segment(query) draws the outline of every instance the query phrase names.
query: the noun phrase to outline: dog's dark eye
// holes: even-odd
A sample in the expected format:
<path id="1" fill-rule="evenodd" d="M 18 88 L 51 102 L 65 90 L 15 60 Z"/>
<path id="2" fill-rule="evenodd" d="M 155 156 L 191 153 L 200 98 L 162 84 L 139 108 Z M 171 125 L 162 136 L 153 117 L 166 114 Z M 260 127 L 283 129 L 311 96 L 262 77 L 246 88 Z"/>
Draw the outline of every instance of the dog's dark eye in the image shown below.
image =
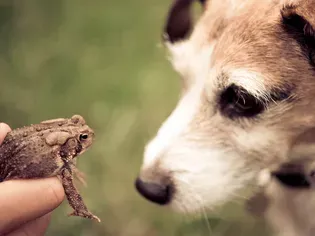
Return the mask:
<path id="1" fill-rule="evenodd" d="M 257 115 L 264 110 L 264 106 L 263 102 L 259 100 L 242 88 L 238 86 L 234 85 L 230 85 L 221 95 L 220 98 L 220 102 L 221 112 L 227 116 L 231 118 L 242 117 L 253 117 Z"/>
<path id="2" fill-rule="evenodd" d="M 81 141 L 88 139 L 88 134 L 81 134 L 79 138 Z"/>

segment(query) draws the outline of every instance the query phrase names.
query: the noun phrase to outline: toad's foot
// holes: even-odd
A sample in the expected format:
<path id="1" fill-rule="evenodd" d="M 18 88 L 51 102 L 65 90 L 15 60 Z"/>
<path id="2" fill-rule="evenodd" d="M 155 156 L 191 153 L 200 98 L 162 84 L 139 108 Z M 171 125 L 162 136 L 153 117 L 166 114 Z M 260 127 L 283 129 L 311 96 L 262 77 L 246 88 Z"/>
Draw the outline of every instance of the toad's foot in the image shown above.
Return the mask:
<path id="1" fill-rule="evenodd" d="M 70 216 L 78 216 L 90 219 L 95 220 L 99 222 L 101 222 L 101 221 L 98 217 L 87 211 L 74 211 L 71 213 L 67 215 Z"/>

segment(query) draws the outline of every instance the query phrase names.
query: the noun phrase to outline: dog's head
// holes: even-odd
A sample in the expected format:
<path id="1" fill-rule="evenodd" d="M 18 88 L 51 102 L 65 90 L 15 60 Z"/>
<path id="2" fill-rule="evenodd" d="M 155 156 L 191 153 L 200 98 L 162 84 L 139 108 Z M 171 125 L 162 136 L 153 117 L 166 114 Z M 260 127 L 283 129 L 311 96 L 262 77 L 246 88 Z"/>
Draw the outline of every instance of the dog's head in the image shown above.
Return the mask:
<path id="1" fill-rule="evenodd" d="M 253 180 L 259 171 L 276 163 L 286 160 L 292 143 L 297 136 L 314 126 L 315 118 L 313 98 L 315 94 L 315 13 L 315 0 L 303 0 L 288 4 L 284 4 L 274 0 L 261 1 L 257 0 L 238 1 L 226 0 L 213 0 L 208 3 L 202 16 L 188 39 L 184 39 L 190 29 L 190 20 L 179 21 L 180 18 L 187 17 L 192 0 L 177 0 L 172 8 L 166 29 L 169 41 L 167 43 L 171 53 L 173 66 L 180 74 L 182 85 L 182 96 L 177 106 L 159 130 L 155 138 L 150 141 L 145 149 L 144 160 L 136 186 L 139 192 L 148 199 L 157 203 L 170 205 L 174 209 L 185 213 L 196 212 L 204 208 L 212 208 L 232 198 L 240 190 Z M 178 22 L 182 22 L 179 29 L 174 28 Z"/>

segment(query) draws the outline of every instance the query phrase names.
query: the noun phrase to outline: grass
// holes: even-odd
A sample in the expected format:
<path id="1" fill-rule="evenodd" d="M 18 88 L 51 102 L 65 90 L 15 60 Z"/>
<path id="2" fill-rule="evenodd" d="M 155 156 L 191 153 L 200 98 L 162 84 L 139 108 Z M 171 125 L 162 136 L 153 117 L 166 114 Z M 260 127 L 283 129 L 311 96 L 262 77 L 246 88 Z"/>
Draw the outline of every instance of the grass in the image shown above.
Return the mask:
<path id="1" fill-rule="evenodd" d="M 124 1 L 109 0 L 103 1 L 63 0 L 30 0 L 26 1 L 14 0 L 0 0 L 0 97 L 0 120 L 9 123 L 13 128 L 51 118 L 68 117 L 76 113 L 83 115 L 96 132 L 97 139 L 93 146 L 79 161 L 79 167 L 88 177 L 88 187 L 80 190 L 89 208 L 103 220 L 101 224 L 78 218 L 67 218 L 66 214 L 71 211 L 66 202 L 54 212 L 53 219 L 47 235 L 77 235 L 148 236 L 177 236 L 266 235 L 262 224 L 253 220 L 242 212 L 242 204 L 231 204 L 218 214 L 207 216 L 210 228 L 205 219 L 190 219 L 149 203 L 139 196 L 134 189 L 133 182 L 138 173 L 141 164 L 144 145 L 155 133 L 161 123 L 173 109 L 179 96 L 179 80 L 165 58 L 165 53 L 160 44 L 161 31 L 170 1 L 165 0 L 153 1 L 136 0 Z"/>

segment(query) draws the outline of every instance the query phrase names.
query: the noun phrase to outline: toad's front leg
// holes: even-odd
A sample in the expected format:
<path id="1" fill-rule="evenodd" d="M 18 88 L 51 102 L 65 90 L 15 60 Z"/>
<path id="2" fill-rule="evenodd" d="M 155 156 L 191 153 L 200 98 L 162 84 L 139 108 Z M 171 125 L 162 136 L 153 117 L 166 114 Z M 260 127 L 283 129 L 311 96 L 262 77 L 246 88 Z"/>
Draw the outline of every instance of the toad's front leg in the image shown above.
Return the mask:
<path id="1" fill-rule="evenodd" d="M 83 200 L 75 186 L 74 186 L 72 173 L 71 168 L 67 167 L 62 170 L 61 176 L 62 182 L 65 192 L 65 194 L 70 205 L 74 210 L 70 215 L 73 216 L 80 216 L 85 218 L 97 220 L 100 223 L 100 219 L 89 211 L 83 201 Z"/>

